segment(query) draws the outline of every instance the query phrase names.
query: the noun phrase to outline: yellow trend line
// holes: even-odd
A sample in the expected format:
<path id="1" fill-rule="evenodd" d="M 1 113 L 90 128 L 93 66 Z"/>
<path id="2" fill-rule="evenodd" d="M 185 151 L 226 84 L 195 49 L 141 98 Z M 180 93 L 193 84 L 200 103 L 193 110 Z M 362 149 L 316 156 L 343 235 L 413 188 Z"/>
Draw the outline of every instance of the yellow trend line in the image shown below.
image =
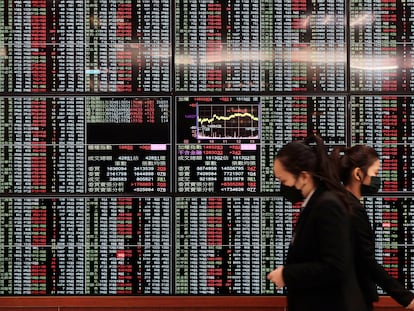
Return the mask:
<path id="1" fill-rule="evenodd" d="M 198 121 L 202 124 L 205 122 L 212 123 L 215 119 L 218 120 L 226 120 L 226 121 L 236 117 L 249 117 L 253 120 L 258 121 L 258 117 L 255 117 L 253 114 L 249 113 L 245 112 L 247 113 L 236 113 L 232 114 L 227 117 L 223 116 L 219 116 L 215 114 L 213 114 L 212 118 L 199 118 Z"/>

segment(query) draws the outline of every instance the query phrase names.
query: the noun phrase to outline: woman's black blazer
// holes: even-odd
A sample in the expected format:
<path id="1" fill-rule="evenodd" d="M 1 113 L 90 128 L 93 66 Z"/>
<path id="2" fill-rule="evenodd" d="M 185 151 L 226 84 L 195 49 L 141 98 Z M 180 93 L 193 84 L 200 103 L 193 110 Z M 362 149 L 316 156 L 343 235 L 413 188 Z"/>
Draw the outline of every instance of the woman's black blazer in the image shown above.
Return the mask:
<path id="1" fill-rule="evenodd" d="M 351 242 L 350 221 L 349 215 L 341 201 L 334 193 L 319 187 L 314 193 L 302 211 L 297 222 L 287 256 L 283 272 L 284 279 L 287 290 L 288 311 L 365 311 L 366 307 L 356 280 Z"/>
<path id="2" fill-rule="evenodd" d="M 355 257 L 357 277 L 365 299 L 368 305 L 372 305 L 373 301 L 378 301 L 377 284 L 389 295 L 401 305 L 406 306 L 414 299 L 414 294 L 408 290 L 404 288 L 400 282 L 387 273 L 385 269 L 378 263 L 375 257 L 375 237 L 366 211 L 364 207 L 356 197 L 350 194 L 350 200 L 352 208 L 352 227 L 355 250 Z"/>

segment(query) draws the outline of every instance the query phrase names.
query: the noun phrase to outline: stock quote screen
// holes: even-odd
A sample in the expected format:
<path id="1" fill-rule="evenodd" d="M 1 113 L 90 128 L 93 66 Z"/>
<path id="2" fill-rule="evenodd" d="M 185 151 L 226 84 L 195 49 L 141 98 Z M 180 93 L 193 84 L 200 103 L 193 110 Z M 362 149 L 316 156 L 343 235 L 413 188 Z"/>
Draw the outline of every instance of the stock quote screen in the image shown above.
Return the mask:
<path id="1" fill-rule="evenodd" d="M 364 199 L 376 237 L 377 260 L 408 288 L 413 290 L 413 157 L 414 80 L 413 59 L 414 1 L 302 0 L 203 1 L 57 0 L 5 1 L 0 5 L 0 295 L 285 295 L 284 290 L 277 290 L 266 278 L 266 274 L 283 263 L 300 208 L 283 200 L 272 171 L 273 159 L 282 145 L 316 132 L 322 136 L 329 148 L 365 143 L 373 146 L 381 156 L 382 190 L 377 196 Z"/>

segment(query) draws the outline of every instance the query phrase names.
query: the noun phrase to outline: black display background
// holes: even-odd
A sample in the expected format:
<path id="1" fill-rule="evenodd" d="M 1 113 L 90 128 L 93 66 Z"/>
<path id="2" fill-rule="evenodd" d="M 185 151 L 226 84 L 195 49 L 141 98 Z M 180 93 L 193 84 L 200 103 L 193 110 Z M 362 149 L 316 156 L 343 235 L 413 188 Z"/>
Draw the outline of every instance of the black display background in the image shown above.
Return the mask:
<path id="1" fill-rule="evenodd" d="M 376 236 L 378 261 L 408 288 L 412 289 L 412 196 L 413 184 L 412 171 L 413 39 L 412 1 L 288 1 L 160 1 L 96 0 L 38 1 L 4 1 L 0 10 L 0 273 L 0 295 L 213 295 L 282 295 L 266 279 L 266 274 L 283 262 L 299 208 L 286 203 L 278 194 L 278 184 L 273 180 L 272 161 L 279 147 L 289 141 L 303 138 L 313 131 L 322 134 L 329 147 L 367 143 L 374 146 L 381 155 L 383 188 L 378 195 L 365 200 Z M 226 108 L 221 111 L 240 112 L 210 118 L 209 129 L 240 126 L 257 118 L 259 137 L 235 137 L 197 139 L 198 105 Z"/>

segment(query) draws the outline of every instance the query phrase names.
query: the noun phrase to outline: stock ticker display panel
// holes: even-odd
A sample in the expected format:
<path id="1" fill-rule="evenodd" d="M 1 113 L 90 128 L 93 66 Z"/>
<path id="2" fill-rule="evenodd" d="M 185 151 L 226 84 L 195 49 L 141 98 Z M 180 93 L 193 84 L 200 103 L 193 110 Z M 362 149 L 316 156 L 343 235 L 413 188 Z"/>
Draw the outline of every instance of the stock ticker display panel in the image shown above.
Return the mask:
<path id="1" fill-rule="evenodd" d="M 28 1 L 3 1 L 0 10 L 0 285 L 0 295 L 218 295 L 284 295 L 266 280 L 266 274 L 284 261 L 299 208 L 283 201 L 272 173 L 273 160 L 279 148 L 289 141 L 306 137 L 311 132 L 319 132 L 329 147 L 366 143 L 374 146 L 382 158 L 382 190 L 377 196 L 364 199 L 376 236 L 378 260 L 408 288 L 412 289 L 412 125 L 413 90 L 413 1 L 279 1 L 139 1 L 122 0 Z"/>

